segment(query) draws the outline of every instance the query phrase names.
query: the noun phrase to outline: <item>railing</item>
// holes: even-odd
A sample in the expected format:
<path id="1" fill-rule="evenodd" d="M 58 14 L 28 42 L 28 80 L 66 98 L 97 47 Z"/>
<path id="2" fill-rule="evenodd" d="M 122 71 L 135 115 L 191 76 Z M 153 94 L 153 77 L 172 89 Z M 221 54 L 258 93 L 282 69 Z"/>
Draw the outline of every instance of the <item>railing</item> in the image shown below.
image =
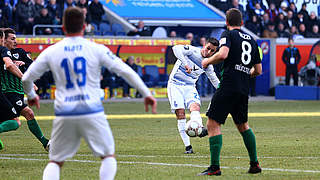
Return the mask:
<path id="1" fill-rule="evenodd" d="M 38 25 L 34 25 L 33 28 L 33 36 L 36 36 L 36 28 L 46 27 L 49 28 L 62 28 L 62 25 L 51 25 L 37 24 Z"/>

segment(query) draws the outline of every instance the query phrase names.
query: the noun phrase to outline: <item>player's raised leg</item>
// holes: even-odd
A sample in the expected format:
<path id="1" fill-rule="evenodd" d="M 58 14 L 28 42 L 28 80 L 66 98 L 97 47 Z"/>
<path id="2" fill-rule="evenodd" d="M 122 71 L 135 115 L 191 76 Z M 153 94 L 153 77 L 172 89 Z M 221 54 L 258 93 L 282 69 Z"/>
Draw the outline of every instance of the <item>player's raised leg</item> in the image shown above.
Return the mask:
<path id="1" fill-rule="evenodd" d="M 21 111 L 21 115 L 25 117 L 27 121 L 28 127 L 30 131 L 41 143 L 46 150 L 48 149 L 48 144 L 49 140 L 43 135 L 42 131 L 37 122 L 35 119 L 33 110 L 27 106 Z"/>
<path id="2" fill-rule="evenodd" d="M 259 165 L 258 159 L 257 159 L 256 140 L 255 136 L 252 130 L 249 126 L 247 122 L 246 123 L 236 124 L 237 127 L 243 138 L 244 143 L 248 152 L 248 154 L 250 158 L 250 167 L 248 171 L 248 173 L 253 173 L 251 174 L 260 173 L 262 171 Z"/>

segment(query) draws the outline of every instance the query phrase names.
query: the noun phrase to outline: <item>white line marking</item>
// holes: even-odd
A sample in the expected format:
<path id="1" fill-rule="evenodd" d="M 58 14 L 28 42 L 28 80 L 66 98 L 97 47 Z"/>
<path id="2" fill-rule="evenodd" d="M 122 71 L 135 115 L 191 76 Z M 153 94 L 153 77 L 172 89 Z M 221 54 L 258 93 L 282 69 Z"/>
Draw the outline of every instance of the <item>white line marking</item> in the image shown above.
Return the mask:
<path id="1" fill-rule="evenodd" d="M 148 162 L 144 162 L 124 161 L 118 161 L 118 163 L 123 164 L 143 164 L 150 165 L 167 166 L 171 166 L 190 167 L 195 167 L 204 168 L 208 166 L 206 165 L 186 164 L 176 164 L 164 163 Z M 272 171 L 291 172 L 311 173 L 320 173 L 320 171 L 316 170 L 307 170 L 291 169 L 271 168 L 262 168 L 263 170 Z M 34 161 L 48 161 L 48 159 L 44 159 L 26 158 L 22 158 L 4 157 L 0 157 L 0 159 L 9 160 L 15 160 Z M 83 160 L 71 159 L 72 160 L 67 160 L 65 161 L 72 162 L 91 163 L 100 163 L 100 161 L 87 160 Z M 220 168 L 227 169 L 246 169 L 248 168 L 242 167 L 228 167 L 224 166 Z"/>
<path id="2" fill-rule="evenodd" d="M 115 155 L 118 157 L 125 157 L 144 158 L 166 158 L 164 157 L 171 158 L 192 158 L 190 159 L 197 158 L 208 158 L 211 156 L 207 155 L 185 155 L 177 156 L 159 155 Z M 320 157 L 294 157 L 282 156 L 276 157 L 262 156 L 257 157 L 260 159 L 320 159 Z M 48 154 L 0 154 L 0 158 L 2 156 L 30 156 L 28 157 L 37 156 L 48 156 Z M 228 159 L 248 159 L 248 157 L 247 156 L 241 157 L 243 156 L 221 156 L 221 158 Z M 83 157 L 93 157 L 93 155 L 91 154 L 78 154 L 74 156 L 77 157 L 75 156 Z"/>

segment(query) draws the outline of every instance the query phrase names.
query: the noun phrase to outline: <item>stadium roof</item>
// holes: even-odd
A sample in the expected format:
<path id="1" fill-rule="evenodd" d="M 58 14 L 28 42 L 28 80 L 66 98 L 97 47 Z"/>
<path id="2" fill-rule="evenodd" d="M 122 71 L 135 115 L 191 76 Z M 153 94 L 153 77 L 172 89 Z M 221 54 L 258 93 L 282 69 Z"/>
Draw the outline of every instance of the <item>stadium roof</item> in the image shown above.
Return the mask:
<path id="1" fill-rule="evenodd" d="M 145 25 L 152 26 L 152 25 L 161 26 L 184 26 L 217 27 L 221 27 L 225 26 L 225 15 L 221 12 L 215 8 L 200 1 L 196 0 L 100 0 L 101 3 L 111 11 L 125 19 L 131 23 L 136 23 L 140 20 L 144 21 Z"/>

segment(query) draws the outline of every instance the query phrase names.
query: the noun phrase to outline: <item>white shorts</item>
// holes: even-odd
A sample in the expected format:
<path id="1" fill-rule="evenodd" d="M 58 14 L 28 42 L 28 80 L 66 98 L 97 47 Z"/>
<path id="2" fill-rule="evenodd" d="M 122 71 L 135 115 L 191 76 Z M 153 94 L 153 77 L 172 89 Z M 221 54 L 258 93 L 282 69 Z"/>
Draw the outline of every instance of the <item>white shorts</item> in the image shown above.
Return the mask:
<path id="1" fill-rule="evenodd" d="M 107 120 L 103 112 L 99 113 L 81 116 L 65 117 L 67 116 L 57 116 L 55 120 L 54 118 L 52 131 L 51 136 L 51 143 L 49 153 L 49 159 L 53 161 L 61 162 L 69 158 L 73 157 L 76 153 L 80 145 L 80 141 L 82 136 L 86 142 L 89 146 L 95 156 L 103 157 L 104 156 L 113 155 L 115 152 L 114 141 L 112 133 Z"/>
<path id="2" fill-rule="evenodd" d="M 201 104 L 200 98 L 198 92 L 195 87 L 196 86 L 184 85 L 179 85 L 172 83 L 168 83 L 167 91 L 168 95 L 168 97 L 171 107 L 172 112 L 173 112 L 177 109 L 189 109 L 191 104 L 194 103 L 198 103 L 200 106 Z"/>

